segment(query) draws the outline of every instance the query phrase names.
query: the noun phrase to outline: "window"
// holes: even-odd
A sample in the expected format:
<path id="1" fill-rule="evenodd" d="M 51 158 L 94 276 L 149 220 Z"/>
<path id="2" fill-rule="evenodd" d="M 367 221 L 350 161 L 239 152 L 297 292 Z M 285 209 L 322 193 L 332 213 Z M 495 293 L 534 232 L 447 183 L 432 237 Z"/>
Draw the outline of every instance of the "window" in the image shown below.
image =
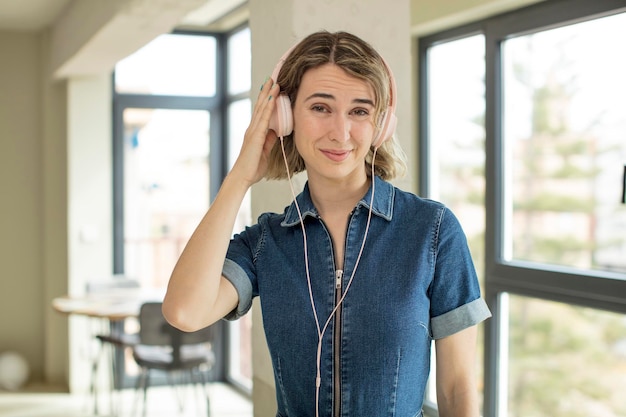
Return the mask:
<path id="1" fill-rule="evenodd" d="M 211 177 L 221 177 L 223 162 L 216 151 L 220 149 L 219 138 L 220 98 L 217 87 L 218 39 L 214 35 L 168 34 L 160 36 L 132 55 L 118 63 L 115 70 L 115 135 L 114 146 L 116 214 L 115 255 L 115 271 L 138 278 L 143 286 L 161 288 L 165 286 L 177 259 L 194 229 L 208 208 L 213 193 Z"/>
<path id="2" fill-rule="evenodd" d="M 172 270 L 189 237 L 208 208 L 209 200 L 209 131 L 210 123 L 209 112 L 202 110 L 127 107 L 123 111 L 124 140 L 123 147 L 124 171 L 123 185 L 124 193 L 124 273 L 138 278 L 144 287 L 166 288 Z"/>
<path id="3" fill-rule="evenodd" d="M 503 386 L 507 387 L 506 397 L 501 398 L 501 415 L 516 416 L 542 415 L 557 416 L 626 416 L 626 400 L 623 395 L 626 378 L 623 368 L 626 363 L 626 315 L 512 294 L 502 294 L 502 304 L 508 306 L 505 325 L 510 331 L 505 344 L 509 347 L 501 352 L 508 357 L 503 368 Z"/>
<path id="4" fill-rule="evenodd" d="M 217 192 L 229 165 L 230 155 L 237 154 L 243 135 L 240 124 L 249 119 L 250 61 L 250 36 L 247 27 L 228 34 L 190 33 L 177 33 L 162 35 L 116 65 L 114 79 L 114 270 L 138 279 L 144 287 L 164 288 L 183 248 Z M 213 380 L 233 380 L 246 389 L 251 388 L 251 355 L 249 343 L 249 320 L 243 319 L 234 324 L 216 323 L 222 336 L 216 344 L 216 364 L 210 376 Z M 131 368 L 132 360 L 119 359 L 125 364 L 124 386 L 131 386 L 136 370 Z M 245 201 L 237 228 L 249 221 L 249 202 Z"/>
<path id="5" fill-rule="evenodd" d="M 484 168 L 485 164 L 484 93 L 484 35 L 475 35 L 439 44 L 430 48 L 427 62 L 429 78 L 428 111 L 428 148 L 424 147 L 420 157 L 428 170 L 421 192 L 447 205 L 455 214 L 464 228 L 480 282 L 484 289 L 484 262 L 485 212 L 484 200 L 485 188 Z M 434 361 L 425 401 L 432 405 L 436 403 Z M 483 370 L 482 344 L 477 351 L 477 370 Z M 478 387 L 482 386 L 482 373 L 478 373 Z"/>
<path id="6" fill-rule="evenodd" d="M 228 90 L 227 95 L 228 119 L 227 123 L 228 135 L 228 169 L 231 169 L 239 153 L 245 132 L 251 118 L 250 84 L 251 80 L 251 44 L 249 28 L 245 28 L 234 34 L 228 39 Z M 229 339 L 230 353 L 228 371 L 229 380 L 247 392 L 252 392 L 252 343 L 251 339 L 252 327 L 252 314 L 248 314 L 238 320 L 229 323 Z M 245 226 L 250 225 L 252 220 L 251 214 L 250 193 L 248 192 L 243 203 L 234 226 L 234 233 L 243 230 Z"/>
<path id="7" fill-rule="evenodd" d="M 488 303 L 495 316 L 484 324 L 484 389 L 483 415 L 498 417 L 539 415 L 562 416 L 626 416 L 626 401 L 621 392 L 626 380 L 626 298 L 626 205 L 622 203 L 624 165 L 626 161 L 626 115 L 622 101 L 626 94 L 626 62 L 619 46 L 626 35 L 626 7 L 608 0 L 592 2 L 574 0 L 546 2 L 420 39 L 420 187 L 423 194 L 443 201 L 457 213 L 466 231 Z M 427 408 L 435 406 L 436 399 L 430 390 L 427 394 Z"/>
<path id="8" fill-rule="evenodd" d="M 143 94 L 181 96 L 203 96 L 210 97 L 216 95 L 216 55 L 217 41 L 214 36 L 201 36 L 185 34 L 166 34 L 160 36 L 130 56 L 117 63 L 115 70 L 115 91 L 122 94 Z M 201 53 L 193 53 L 193 51 L 204 51 Z"/>
<path id="9" fill-rule="evenodd" d="M 504 165 L 508 167 L 505 179 L 508 191 L 504 215 L 511 227 L 505 231 L 503 256 L 506 261 L 524 261 L 590 270 L 626 272 L 626 211 L 620 209 L 620 189 L 609 186 L 621 178 L 626 154 L 624 99 L 626 95 L 626 59 L 619 53 L 626 23 L 625 13 L 507 39 L 503 44 L 503 125 Z"/>

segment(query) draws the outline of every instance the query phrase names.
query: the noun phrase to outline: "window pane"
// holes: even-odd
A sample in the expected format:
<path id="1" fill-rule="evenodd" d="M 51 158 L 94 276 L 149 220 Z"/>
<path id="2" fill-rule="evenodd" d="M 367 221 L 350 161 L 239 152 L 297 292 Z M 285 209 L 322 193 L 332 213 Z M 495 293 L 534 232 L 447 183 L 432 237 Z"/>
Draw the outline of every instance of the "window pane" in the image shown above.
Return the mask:
<path id="1" fill-rule="evenodd" d="M 229 162 L 228 166 L 229 170 L 232 168 L 239 154 L 242 145 L 245 132 L 250 122 L 251 116 L 251 99 L 243 99 L 231 103 L 228 108 L 228 130 L 229 134 L 228 143 L 228 148 Z"/>
<path id="2" fill-rule="evenodd" d="M 115 68 L 115 88 L 118 93 L 152 94 L 159 95 L 207 96 L 214 96 L 216 89 L 216 41 L 214 37 L 206 36 L 170 34 L 160 36 L 130 56 L 118 63 Z"/>
<path id="3" fill-rule="evenodd" d="M 238 320 L 234 322 L 229 323 L 229 343 L 230 347 L 229 354 L 229 377 L 236 383 L 247 391 L 251 393 L 252 389 L 252 315 L 250 312 Z"/>
<path id="4" fill-rule="evenodd" d="M 484 80 L 485 72 L 484 49 L 484 36 L 479 35 L 443 44 L 431 48 L 429 55 L 429 142 L 431 153 L 429 175 L 430 197 L 446 204 L 459 218 L 468 237 L 475 262 L 482 262 L 483 256 L 485 221 L 484 199 L 485 191 L 485 130 L 484 126 L 485 112 Z M 480 277 L 484 275 L 480 266 Z"/>
<path id="5" fill-rule="evenodd" d="M 124 111 L 124 223 L 125 273 L 141 280 L 144 287 L 165 287 L 178 257 L 195 228 L 208 208 L 209 200 L 209 115 L 208 111 L 187 110 L 140 109 L 129 108 Z"/>
<path id="6" fill-rule="evenodd" d="M 428 56 L 429 126 L 428 139 L 431 152 L 429 161 L 429 197 L 444 203 L 456 214 L 466 233 L 481 285 L 484 281 L 485 189 L 485 130 L 484 126 L 485 112 L 485 84 L 484 36 L 478 35 L 437 45 L 430 48 Z M 483 374 L 482 326 L 479 326 L 480 333 L 478 337 L 479 342 L 477 358 L 478 387 L 482 388 Z M 433 369 L 427 397 L 429 401 L 435 402 L 434 377 L 435 373 Z"/>
<path id="7" fill-rule="evenodd" d="M 232 95 L 250 91 L 251 85 L 251 56 L 250 31 L 247 27 L 229 38 L 228 43 L 228 93 Z"/>
<path id="8" fill-rule="evenodd" d="M 626 380 L 626 316 L 602 311 L 511 295 L 509 299 L 509 358 L 502 363 L 508 363 L 508 412 L 507 417 L 617 417 L 626 415 L 626 397 L 624 393 Z"/>
<path id="9" fill-rule="evenodd" d="M 248 314 L 238 320 L 230 323 L 230 340 L 231 352 L 228 376 L 250 392 L 252 388 L 252 349 L 251 340 L 252 314 Z M 228 140 L 229 170 L 233 166 L 239 153 L 245 132 L 251 117 L 251 99 L 242 99 L 230 104 L 228 110 L 228 128 L 229 136 Z M 251 223 L 251 210 L 250 193 L 248 192 L 244 198 L 234 226 L 234 232 L 238 232 Z"/>
<path id="10" fill-rule="evenodd" d="M 566 266 L 587 270 L 626 272 L 626 205 L 620 204 L 623 171 L 626 160 L 626 115 L 624 104 L 626 93 L 626 55 L 621 53 L 626 35 L 626 13 L 507 40 L 503 45 L 504 113 L 503 131 L 505 148 L 506 190 L 506 222 L 504 259 Z"/>

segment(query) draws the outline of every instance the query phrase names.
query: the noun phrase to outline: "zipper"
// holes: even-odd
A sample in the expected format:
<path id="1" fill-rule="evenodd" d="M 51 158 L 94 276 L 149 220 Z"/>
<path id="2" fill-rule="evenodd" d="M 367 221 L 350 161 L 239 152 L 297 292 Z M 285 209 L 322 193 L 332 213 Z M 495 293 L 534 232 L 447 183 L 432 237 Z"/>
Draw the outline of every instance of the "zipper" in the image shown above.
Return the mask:
<path id="1" fill-rule="evenodd" d="M 341 417 L 341 332 L 341 325 L 342 305 L 339 305 L 334 315 L 333 338 L 333 392 L 332 396 L 333 398 L 332 413 L 333 417 Z M 334 306 L 337 306 L 343 295 L 342 288 L 343 270 L 337 269 L 335 272 L 335 289 Z M 318 215 L 318 218 L 330 238 L 330 236 L 322 218 Z M 331 237 L 331 251 L 334 259 L 334 243 Z M 352 211 L 351 216 L 355 213 Z"/>
<path id="2" fill-rule="evenodd" d="M 335 313 L 333 332 L 333 386 L 333 416 L 338 417 L 341 415 L 341 317 L 342 307 L 340 304 Z M 342 297 L 342 286 L 343 270 L 335 270 L 335 306 L 337 306 Z"/>
<path id="3" fill-rule="evenodd" d="M 342 284 L 343 270 L 336 270 L 335 273 L 335 277 L 336 279 L 335 284 L 335 288 L 340 291 Z M 335 304 L 336 303 L 340 300 L 340 296 L 338 300 L 336 296 Z"/>

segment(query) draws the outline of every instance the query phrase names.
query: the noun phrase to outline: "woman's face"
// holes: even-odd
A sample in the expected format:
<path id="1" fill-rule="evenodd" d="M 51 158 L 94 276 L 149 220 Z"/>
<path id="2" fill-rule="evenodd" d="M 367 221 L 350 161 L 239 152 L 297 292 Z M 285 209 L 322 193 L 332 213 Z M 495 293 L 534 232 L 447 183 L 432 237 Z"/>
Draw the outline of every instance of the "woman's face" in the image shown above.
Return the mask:
<path id="1" fill-rule="evenodd" d="M 341 68 L 333 64 L 326 64 L 307 71 L 302 78 L 293 110 L 294 116 L 294 134 L 296 147 L 305 162 L 309 180 L 318 180 L 323 179 L 335 181 L 355 180 L 362 181 L 366 178 L 364 159 L 370 148 L 373 139 L 374 129 L 375 96 L 372 87 L 364 81 L 350 76 Z"/>

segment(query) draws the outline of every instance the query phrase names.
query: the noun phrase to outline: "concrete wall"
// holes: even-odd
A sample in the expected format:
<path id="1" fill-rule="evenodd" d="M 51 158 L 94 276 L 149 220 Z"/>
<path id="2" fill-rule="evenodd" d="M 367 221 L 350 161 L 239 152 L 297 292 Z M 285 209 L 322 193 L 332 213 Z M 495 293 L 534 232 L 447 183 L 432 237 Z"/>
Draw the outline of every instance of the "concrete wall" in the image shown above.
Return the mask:
<path id="1" fill-rule="evenodd" d="M 398 103 L 396 113 L 398 120 L 397 135 L 403 147 L 411 157 L 415 155 L 411 119 L 414 114 L 409 86 L 411 82 L 410 4 L 408 0 L 394 0 L 393 7 L 389 7 L 389 0 L 378 0 L 307 2 L 287 0 L 277 0 L 269 3 L 262 0 L 250 0 L 250 25 L 252 37 L 252 85 L 260 85 L 267 75 L 271 73 L 277 61 L 288 48 L 310 33 L 322 29 L 331 31 L 344 30 L 352 32 L 366 40 L 381 52 L 393 70 L 398 86 Z M 264 337 L 261 314 L 257 303 L 253 311 L 253 364 L 254 368 L 253 391 L 254 412 L 256 417 L 274 415 L 276 410 L 273 373 Z M 282 211 L 292 198 L 288 185 L 284 182 L 271 181 L 254 185 L 252 192 L 252 218 L 265 211 Z M 406 178 L 399 180 L 399 185 L 406 189 L 414 189 L 414 171 L 410 170 Z M 298 186 L 300 190 L 304 177 L 299 177 Z M 270 200 L 262 196 L 274 196 Z M 411 169 L 416 165 L 410 162 Z"/>

